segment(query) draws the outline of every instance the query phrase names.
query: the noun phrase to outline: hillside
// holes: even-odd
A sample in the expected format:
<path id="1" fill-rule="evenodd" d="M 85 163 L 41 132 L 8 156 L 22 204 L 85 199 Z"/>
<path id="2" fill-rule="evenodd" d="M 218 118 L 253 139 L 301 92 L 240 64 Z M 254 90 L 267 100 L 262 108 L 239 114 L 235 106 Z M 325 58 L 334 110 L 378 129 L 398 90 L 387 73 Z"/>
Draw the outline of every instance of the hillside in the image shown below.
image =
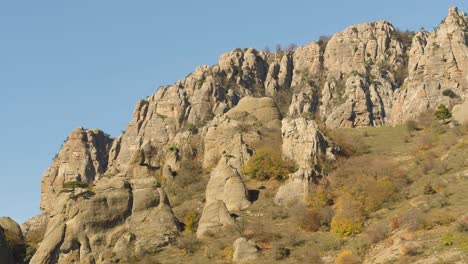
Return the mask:
<path id="1" fill-rule="evenodd" d="M 156 93 L 137 103 L 132 119 L 123 133 L 115 140 L 101 130 L 80 128 L 73 130 L 42 177 L 40 214 L 20 227 L 9 219 L 0 219 L 0 259 L 2 263 L 229 263 L 234 262 L 267 263 L 276 261 L 286 263 L 466 263 L 468 256 L 468 195 L 464 192 L 468 186 L 468 126 L 467 122 L 468 86 L 468 16 L 452 7 L 435 31 L 402 32 L 386 21 L 360 24 L 305 46 L 273 53 L 250 49 L 237 49 L 222 55 L 216 65 L 199 67 L 191 74 L 172 85 L 158 88 Z"/>

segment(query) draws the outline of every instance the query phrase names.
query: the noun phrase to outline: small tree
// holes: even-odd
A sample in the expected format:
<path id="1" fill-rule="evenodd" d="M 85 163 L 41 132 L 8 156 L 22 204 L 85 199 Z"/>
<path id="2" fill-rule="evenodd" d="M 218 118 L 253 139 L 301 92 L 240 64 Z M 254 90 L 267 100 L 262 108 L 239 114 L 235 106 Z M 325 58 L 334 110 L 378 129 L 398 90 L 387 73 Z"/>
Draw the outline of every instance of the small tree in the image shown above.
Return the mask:
<path id="1" fill-rule="evenodd" d="M 438 108 L 436 112 L 434 113 L 437 119 L 442 120 L 445 124 L 446 120 L 446 119 L 450 119 L 452 116 L 451 112 L 450 111 L 445 105 L 441 104 Z"/>

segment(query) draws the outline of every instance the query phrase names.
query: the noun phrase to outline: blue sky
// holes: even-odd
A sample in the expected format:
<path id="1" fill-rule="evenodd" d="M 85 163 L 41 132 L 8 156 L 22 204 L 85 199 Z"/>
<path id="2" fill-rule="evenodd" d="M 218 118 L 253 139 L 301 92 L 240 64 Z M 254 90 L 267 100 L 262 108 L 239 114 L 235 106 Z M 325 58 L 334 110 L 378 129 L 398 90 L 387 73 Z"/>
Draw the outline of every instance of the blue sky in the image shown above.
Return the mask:
<path id="1" fill-rule="evenodd" d="M 99 128 L 115 136 L 125 129 L 137 100 L 154 93 L 158 86 L 172 83 L 184 77 L 200 64 L 215 64 L 221 54 L 237 47 L 274 48 L 278 43 L 286 46 L 292 42 L 301 45 L 317 39 L 321 35 L 330 35 L 353 24 L 387 19 L 399 28 L 417 30 L 422 27 L 433 29 L 446 15 L 449 7 L 455 5 L 468 12 L 468 0 L 405 0 L 379 1 L 373 0 L 335 1 L 277 1 L 271 0 L 203 1 L 144 1 L 94 0 L 66 1 L 0 0 L 0 138 L 2 142 L 0 150 L 0 216 L 9 216 L 21 222 L 39 213 L 40 185 L 42 174 L 71 130 L 77 127 Z"/>

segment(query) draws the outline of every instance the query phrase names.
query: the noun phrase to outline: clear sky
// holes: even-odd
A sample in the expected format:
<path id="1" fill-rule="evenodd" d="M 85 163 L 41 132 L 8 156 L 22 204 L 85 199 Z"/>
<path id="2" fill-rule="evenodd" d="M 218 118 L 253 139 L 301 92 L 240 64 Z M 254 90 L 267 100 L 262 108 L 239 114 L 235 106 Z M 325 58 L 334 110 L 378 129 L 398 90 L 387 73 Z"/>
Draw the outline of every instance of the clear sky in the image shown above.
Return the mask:
<path id="1" fill-rule="evenodd" d="M 74 1 L 0 0 L 0 178 L 0 216 L 9 216 L 21 222 L 39 213 L 40 185 L 42 174 L 71 130 L 77 127 L 99 128 L 115 136 L 125 129 L 137 100 L 155 92 L 158 86 L 172 83 L 184 77 L 200 64 L 214 65 L 221 54 L 237 47 L 273 48 L 279 43 L 286 47 L 289 43 L 304 44 L 317 39 L 321 35 L 330 35 L 354 24 L 379 20 L 388 20 L 399 28 L 417 30 L 422 27 L 432 29 L 446 16 L 448 8 L 455 5 L 468 12 L 468 0 L 354 0 L 300 1 L 250 0 L 224 1 L 220 0 L 178 1 L 152 1 L 86 0 Z"/>

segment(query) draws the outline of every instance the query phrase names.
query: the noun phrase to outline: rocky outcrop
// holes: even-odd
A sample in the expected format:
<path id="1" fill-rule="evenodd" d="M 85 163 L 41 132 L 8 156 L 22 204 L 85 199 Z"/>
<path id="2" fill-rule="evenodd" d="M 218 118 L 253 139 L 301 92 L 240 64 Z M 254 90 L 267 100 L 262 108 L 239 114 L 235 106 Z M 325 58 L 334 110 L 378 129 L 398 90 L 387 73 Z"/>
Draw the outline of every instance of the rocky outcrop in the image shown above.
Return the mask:
<path id="1" fill-rule="evenodd" d="M 108 150 L 112 141 L 106 134 L 99 130 L 76 129 L 68 137 L 59 153 L 55 157 L 51 166 L 45 172 L 42 179 L 41 202 L 41 209 L 46 213 L 52 210 L 55 203 L 55 199 L 59 194 L 65 182 L 80 181 L 90 183 L 94 182 L 98 176 L 103 174 L 107 168 L 108 156 Z"/>
<path id="2" fill-rule="evenodd" d="M 254 260 L 258 258 L 259 256 L 259 250 L 255 243 L 246 239 L 247 238 L 241 238 L 237 239 L 233 244 L 233 262 L 244 262 Z"/>
<path id="3" fill-rule="evenodd" d="M 253 153 L 255 146 L 265 138 L 259 131 L 266 130 L 275 130 L 279 132 L 280 114 L 275 104 L 271 98 L 263 98 L 245 97 L 233 108 L 224 115 L 215 118 L 209 127 L 205 136 L 204 167 L 211 168 L 216 161 L 217 163 L 210 175 L 210 179 L 206 189 L 206 202 L 196 235 L 201 238 L 222 227 L 233 223 L 230 214 L 236 213 L 249 207 L 248 192 L 243 180 L 242 171 L 244 165 Z"/>
<path id="4" fill-rule="evenodd" d="M 21 229 L 23 233 L 25 240 L 31 243 L 37 244 L 41 242 L 43 239 L 46 231 L 49 218 L 48 216 L 44 214 L 40 214 L 28 220 L 21 225 Z"/>
<path id="5" fill-rule="evenodd" d="M 281 205 L 286 205 L 292 202 L 302 201 L 307 196 L 310 185 L 314 182 L 317 182 L 322 176 L 319 171 L 321 161 L 334 158 L 335 147 L 320 131 L 317 125 L 314 121 L 303 118 L 289 119 L 287 118 L 282 120 L 282 136 L 283 138 L 282 153 L 285 158 L 292 160 L 296 163 L 298 170 L 290 175 L 288 180 L 278 191 L 275 197 L 275 203 Z"/>
<path id="6" fill-rule="evenodd" d="M 161 247 L 167 245 L 178 231 L 176 220 L 172 212 L 164 193 L 155 179 L 151 177 L 142 177 L 131 179 L 117 176 L 110 178 L 104 178 L 96 182 L 95 186 L 84 189 L 78 187 L 59 194 L 56 200 L 56 205 L 51 215 L 45 236 L 31 262 L 39 264 L 54 263 L 102 263 L 106 261 L 130 261 L 132 257 L 155 252 Z"/>
<path id="7" fill-rule="evenodd" d="M 243 178 L 242 168 L 259 146 L 282 147 L 283 157 L 294 161 L 298 168 L 278 191 L 274 202 L 282 205 L 302 199 L 307 195 L 311 184 L 321 179 L 320 164 L 324 159 L 334 159 L 334 146 L 319 130 L 314 119 L 329 128 L 346 127 L 377 126 L 400 123 L 442 103 L 452 106 L 466 100 L 468 87 L 467 16 L 453 8 L 436 32 L 420 31 L 414 35 L 401 32 L 385 21 L 356 25 L 334 35 L 328 42 L 314 42 L 294 50 L 282 51 L 272 54 L 251 49 L 236 49 L 222 55 L 216 65 L 199 67 L 191 74 L 172 85 L 160 87 L 156 93 L 137 103 L 133 116 L 126 129 L 117 139 L 113 140 L 101 131 L 80 129 L 73 131 L 43 177 L 41 203 L 42 215 L 27 222 L 23 227 L 27 239 L 43 240 L 32 263 L 101 263 L 107 259 L 130 261 L 133 256 L 154 252 L 171 243 L 179 229 L 177 223 L 161 183 L 174 182 L 185 160 L 201 162 L 209 180 L 206 190 L 206 199 L 197 232 L 199 239 L 235 223 L 231 216 L 249 207 L 248 191 Z M 465 108 L 461 105 L 454 108 L 454 116 L 463 115 Z"/>
<path id="8" fill-rule="evenodd" d="M 429 108 L 435 109 L 440 104 L 450 105 L 455 100 L 468 97 L 468 52 L 467 48 L 468 42 L 468 18 L 464 12 L 458 12 L 457 8 L 451 8 L 448 15 L 434 32 L 427 32 L 423 31 L 419 32 L 414 36 L 409 54 L 408 70 L 409 74 L 408 78 L 402 87 L 398 91 L 393 108 L 393 123 L 397 124 L 416 117 L 420 113 L 425 111 Z M 452 91 L 448 93 L 443 91 Z"/>
<path id="9" fill-rule="evenodd" d="M 23 234 L 21 229 L 19 225 L 15 221 L 10 218 L 6 217 L 1 217 L 0 220 L 0 263 L 22 263 L 25 250 L 25 243 Z"/>

